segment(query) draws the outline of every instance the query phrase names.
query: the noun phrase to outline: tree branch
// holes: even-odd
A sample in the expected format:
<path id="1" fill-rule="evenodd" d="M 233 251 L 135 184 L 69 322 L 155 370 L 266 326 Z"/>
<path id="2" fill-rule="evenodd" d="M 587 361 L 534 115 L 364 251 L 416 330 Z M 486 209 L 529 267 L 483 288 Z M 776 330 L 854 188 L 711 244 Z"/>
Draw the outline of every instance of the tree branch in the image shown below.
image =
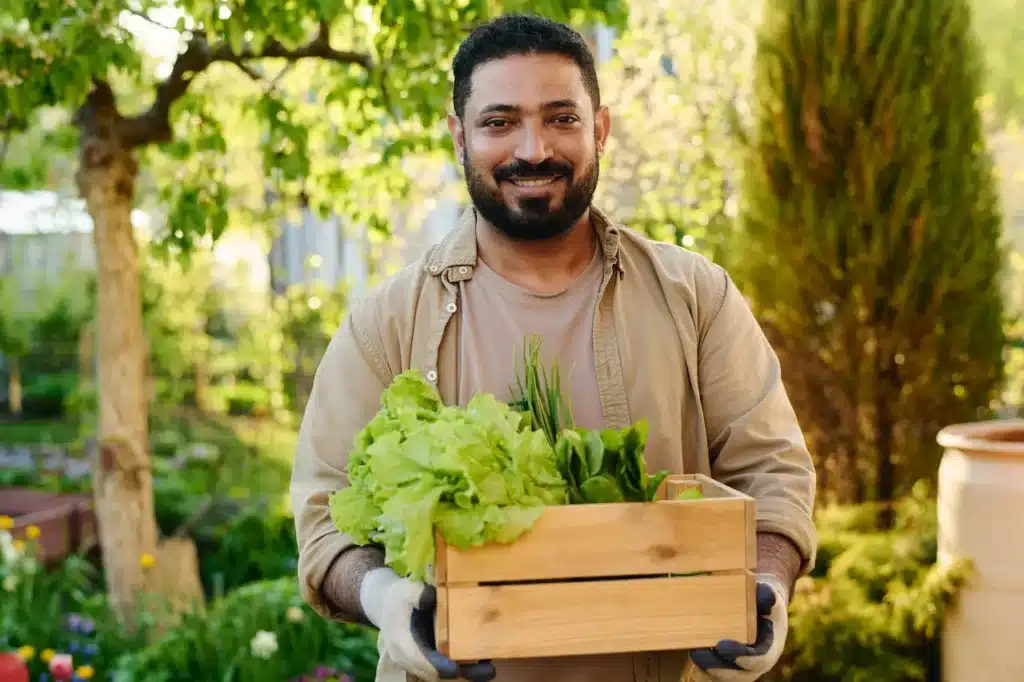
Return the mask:
<path id="1" fill-rule="evenodd" d="M 256 59 L 277 58 L 293 62 L 313 58 L 341 64 L 356 64 L 369 71 L 374 68 L 373 60 L 366 54 L 350 51 L 341 51 L 330 47 L 328 22 L 320 22 L 316 37 L 306 44 L 291 50 L 272 38 L 259 52 L 246 45 L 236 54 L 226 42 L 211 45 L 198 36 L 192 38 L 185 51 L 178 56 L 169 77 L 157 86 L 155 99 L 150 108 L 142 114 L 121 120 L 121 137 L 125 145 L 132 148 L 156 142 L 165 142 L 171 139 L 170 111 L 172 104 L 185 94 L 192 81 L 212 64 L 218 62 L 232 63 L 251 75 L 245 62 Z"/>

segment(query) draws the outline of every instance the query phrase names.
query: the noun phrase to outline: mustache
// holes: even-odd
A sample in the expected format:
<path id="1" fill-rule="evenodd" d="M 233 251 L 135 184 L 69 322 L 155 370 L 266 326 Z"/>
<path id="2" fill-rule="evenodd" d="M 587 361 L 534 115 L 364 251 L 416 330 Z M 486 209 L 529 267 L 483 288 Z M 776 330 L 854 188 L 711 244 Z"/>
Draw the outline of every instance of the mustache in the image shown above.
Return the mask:
<path id="1" fill-rule="evenodd" d="M 534 164 L 519 160 L 498 168 L 494 172 L 494 176 L 497 181 L 507 181 L 515 177 L 523 178 L 536 177 L 548 177 L 556 175 L 565 176 L 571 176 L 574 169 L 571 163 L 548 159 L 538 164 Z"/>

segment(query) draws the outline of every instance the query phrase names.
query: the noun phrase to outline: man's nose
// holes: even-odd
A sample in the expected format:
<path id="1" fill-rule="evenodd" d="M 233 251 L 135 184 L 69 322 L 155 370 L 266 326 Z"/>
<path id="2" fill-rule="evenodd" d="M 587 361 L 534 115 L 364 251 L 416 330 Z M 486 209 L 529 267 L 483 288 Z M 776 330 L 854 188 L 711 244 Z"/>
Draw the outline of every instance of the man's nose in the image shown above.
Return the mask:
<path id="1" fill-rule="evenodd" d="M 519 141 L 517 145 L 515 155 L 519 159 L 532 164 L 538 164 L 551 157 L 552 152 L 541 130 L 536 125 L 528 124 L 523 126 Z"/>

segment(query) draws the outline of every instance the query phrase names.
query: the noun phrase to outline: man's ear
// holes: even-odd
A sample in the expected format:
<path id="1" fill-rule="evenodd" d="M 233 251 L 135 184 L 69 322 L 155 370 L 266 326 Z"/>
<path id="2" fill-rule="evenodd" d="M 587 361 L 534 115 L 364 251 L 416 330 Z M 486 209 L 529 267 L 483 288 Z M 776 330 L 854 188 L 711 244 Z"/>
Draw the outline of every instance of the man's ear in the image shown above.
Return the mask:
<path id="1" fill-rule="evenodd" d="M 598 154 L 603 154 L 607 144 L 611 126 L 610 112 L 608 106 L 601 105 L 595 115 L 595 137 Z"/>
<path id="2" fill-rule="evenodd" d="M 448 114 L 447 121 L 449 130 L 452 137 L 456 158 L 460 164 L 464 162 L 465 154 L 465 138 L 463 125 L 459 118 L 454 114 Z"/>

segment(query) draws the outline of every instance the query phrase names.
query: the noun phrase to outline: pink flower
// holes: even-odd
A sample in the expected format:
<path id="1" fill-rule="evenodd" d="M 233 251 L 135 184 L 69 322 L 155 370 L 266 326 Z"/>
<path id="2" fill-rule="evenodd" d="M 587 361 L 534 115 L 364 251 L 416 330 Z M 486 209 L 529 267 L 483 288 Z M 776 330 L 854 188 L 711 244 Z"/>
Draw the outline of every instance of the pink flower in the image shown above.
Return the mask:
<path id="1" fill-rule="evenodd" d="M 50 661 L 49 666 L 49 671 L 53 678 L 60 681 L 70 680 L 74 674 L 73 657 L 69 654 L 55 654 Z"/>

